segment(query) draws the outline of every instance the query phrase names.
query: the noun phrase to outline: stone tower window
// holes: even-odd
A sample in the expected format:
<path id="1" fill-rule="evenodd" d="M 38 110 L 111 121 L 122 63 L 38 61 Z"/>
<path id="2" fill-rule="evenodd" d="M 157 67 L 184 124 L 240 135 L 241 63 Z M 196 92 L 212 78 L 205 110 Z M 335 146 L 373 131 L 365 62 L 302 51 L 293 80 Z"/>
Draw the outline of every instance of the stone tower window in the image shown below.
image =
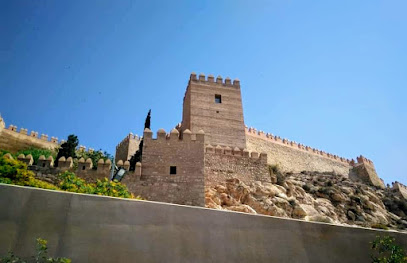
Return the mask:
<path id="1" fill-rule="evenodd" d="M 215 103 L 222 103 L 221 96 L 222 95 L 216 94 L 215 95 Z"/>
<path id="2" fill-rule="evenodd" d="M 176 166 L 170 166 L 170 174 L 176 174 Z"/>

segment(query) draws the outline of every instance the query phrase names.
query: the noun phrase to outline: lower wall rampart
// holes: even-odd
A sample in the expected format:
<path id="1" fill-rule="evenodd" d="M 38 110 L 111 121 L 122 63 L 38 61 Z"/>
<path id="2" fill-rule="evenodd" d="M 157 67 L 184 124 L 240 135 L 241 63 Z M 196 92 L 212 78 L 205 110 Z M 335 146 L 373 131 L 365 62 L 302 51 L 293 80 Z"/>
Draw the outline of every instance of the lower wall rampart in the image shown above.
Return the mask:
<path id="1" fill-rule="evenodd" d="M 259 156 L 256 152 L 256 157 L 246 156 L 242 156 L 242 154 L 234 155 L 232 153 L 226 154 L 223 152 L 208 152 L 208 148 L 205 157 L 205 186 L 214 186 L 220 183 L 225 183 L 228 178 L 237 178 L 247 184 L 255 181 L 272 182 L 268 169 L 267 162 L 267 156 L 263 155 Z"/>
<path id="2" fill-rule="evenodd" d="M 204 185 L 203 178 L 196 178 L 185 176 L 181 176 L 175 177 L 170 175 L 166 176 L 149 177 L 141 180 L 135 176 L 130 176 L 126 175 L 122 182 L 127 186 L 130 192 L 137 196 L 138 195 L 147 200 L 152 201 L 157 201 L 178 204 L 200 206 L 204 207 Z"/>
<path id="3" fill-rule="evenodd" d="M 197 177 L 192 177 L 188 175 L 172 175 L 146 176 L 142 177 L 135 171 L 127 171 L 121 182 L 127 186 L 128 190 L 136 196 L 140 196 L 147 200 L 189 205 L 204 206 L 204 180 L 203 176 Z M 80 166 L 76 169 L 72 167 L 68 168 L 52 167 L 43 167 L 36 165 L 28 165 L 29 170 L 33 171 L 36 177 L 37 178 L 57 185 L 59 183 L 58 174 L 64 171 L 70 171 L 75 173 L 78 177 L 83 179 L 89 183 L 94 183 L 98 180 L 102 180 L 105 178 L 110 178 L 110 165 L 101 169 L 88 169 L 82 170 Z"/>
<path id="4" fill-rule="evenodd" d="M 248 150 L 267 153 L 267 162 L 270 164 L 277 164 L 282 171 L 287 172 L 293 172 L 298 173 L 302 171 L 332 172 L 334 172 L 341 175 L 348 176 L 349 172 L 352 167 L 346 162 L 318 155 L 310 152 L 304 151 L 288 146 L 274 142 L 271 140 L 266 140 L 246 133 L 246 141 Z"/>
<path id="5" fill-rule="evenodd" d="M 371 242 L 378 236 L 388 235 L 396 238 L 397 243 L 402 247 L 407 247 L 407 235 L 395 232 L 338 226 L 272 217 L 158 203 L 69 193 L 0 184 L 0 255 L 5 255 L 10 249 L 17 255 L 27 259 L 35 254 L 35 239 L 39 237 L 48 240 L 49 255 L 55 257 L 68 257 L 74 262 L 265 262 L 294 262 L 309 263 L 328 262 L 332 263 L 353 262 L 371 262 Z"/>

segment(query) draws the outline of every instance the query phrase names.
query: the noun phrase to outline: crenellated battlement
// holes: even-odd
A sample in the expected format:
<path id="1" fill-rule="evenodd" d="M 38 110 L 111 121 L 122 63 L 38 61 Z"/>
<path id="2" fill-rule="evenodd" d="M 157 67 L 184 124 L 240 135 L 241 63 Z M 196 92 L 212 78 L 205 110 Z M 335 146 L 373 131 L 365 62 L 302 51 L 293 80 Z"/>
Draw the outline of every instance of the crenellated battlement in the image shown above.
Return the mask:
<path id="1" fill-rule="evenodd" d="M 120 147 L 129 143 L 129 141 L 134 140 L 138 142 L 140 142 L 142 138 L 143 137 L 140 137 L 136 134 L 135 136 L 134 134 L 130 132 L 116 147 L 116 150 Z"/>
<path id="2" fill-rule="evenodd" d="M 192 72 L 190 76 L 190 82 L 197 82 L 203 84 L 216 85 L 227 86 L 231 87 L 240 88 L 240 80 L 238 79 L 233 80 L 233 83 L 232 80 L 228 77 L 227 76 L 224 80 L 221 76 L 217 76 L 216 78 L 212 75 L 211 74 L 206 77 L 202 72 L 198 77 L 196 73 Z"/>
<path id="3" fill-rule="evenodd" d="M 361 156 L 357 157 L 357 162 L 360 163 L 366 164 L 372 166 L 374 166 L 373 162 L 369 159 L 365 158 L 364 156 L 360 155 Z"/>
<path id="4" fill-rule="evenodd" d="M 143 137 L 145 141 L 156 141 L 161 142 L 159 141 L 184 142 L 204 142 L 205 137 L 205 133 L 201 130 L 196 133 L 192 133 L 189 129 L 184 130 L 181 134 L 176 128 L 172 129 L 170 133 L 165 133 L 167 132 L 163 129 L 159 129 L 156 134 L 156 138 L 153 138 L 153 133 L 150 129 L 146 128 L 144 131 Z"/>
<path id="5" fill-rule="evenodd" d="M 51 137 L 49 140 L 49 136 L 46 134 L 41 134 L 41 136 L 39 136 L 39 133 L 35 131 L 28 132 L 28 129 L 22 128 L 18 131 L 18 127 L 14 125 L 10 124 L 7 130 L 14 132 L 31 137 L 37 139 L 49 142 L 54 143 L 57 145 L 62 143 L 63 142 L 59 143 L 58 140 L 58 138 L 56 137 Z"/>
<path id="6" fill-rule="evenodd" d="M 24 154 L 20 154 L 17 158 L 18 160 L 27 164 L 28 165 L 32 165 L 34 160 L 33 159 L 32 155 L 30 154 L 29 153 L 26 157 Z"/>
<path id="7" fill-rule="evenodd" d="M 265 153 L 259 153 L 254 151 L 250 151 L 246 149 L 241 149 L 237 147 L 232 148 L 228 146 L 223 147 L 223 146 L 218 145 L 215 147 L 209 144 L 205 146 L 205 152 L 210 154 L 229 155 L 229 156 L 244 157 L 255 159 L 259 159 L 265 163 L 267 163 L 267 154 Z"/>
<path id="8" fill-rule="evenodd" d="M 288 139 L 277 136 L 270 133 L 266 133 L 260 130 L 250 127 L 245 126 L 245 131 L 247 135 L 254 136 L 271 142 L 276 143 L 313 154 L 314 154 L 352 166 L 362 163 L 367 164 L 373 167 L 373 162 L 370 160 L 362 156 L 357 157 L 357 164 L 354 159 L 349 159 L 333 154 L 308 146 L 303 145 L 303 144 L 288 140 Z"/>

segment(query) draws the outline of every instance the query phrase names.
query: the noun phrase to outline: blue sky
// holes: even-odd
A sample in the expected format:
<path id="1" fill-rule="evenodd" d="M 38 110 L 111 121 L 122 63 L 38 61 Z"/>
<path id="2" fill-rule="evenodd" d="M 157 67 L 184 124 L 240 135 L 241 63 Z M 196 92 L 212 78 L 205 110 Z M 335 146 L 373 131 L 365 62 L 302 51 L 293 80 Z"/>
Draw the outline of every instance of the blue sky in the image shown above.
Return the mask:
<path id="1" fill-rule="evenodd" d="M 407 26 L 407 1 L 155 1 L 11 1 L 1 0 L 0 5 L 0 111 L 7 125 L 12 124 L 62 139 L 73 133 L 78 136 L 82 145 L 114 153 L 115 147 L 130 131 L 141 135 L 146 112 L 152 108 L 152 129 L 172 129 L 182 118 L 182 100 L 190 72 L 227 76 L 241 80 L 245 121 L 247 125 L 344 157 L 353 158 L 361 154 L 374 161 L 380 177 L 388 183 L 396 180 L 407 183 L 405 165 L 407 158 L 407 73 Z"/>

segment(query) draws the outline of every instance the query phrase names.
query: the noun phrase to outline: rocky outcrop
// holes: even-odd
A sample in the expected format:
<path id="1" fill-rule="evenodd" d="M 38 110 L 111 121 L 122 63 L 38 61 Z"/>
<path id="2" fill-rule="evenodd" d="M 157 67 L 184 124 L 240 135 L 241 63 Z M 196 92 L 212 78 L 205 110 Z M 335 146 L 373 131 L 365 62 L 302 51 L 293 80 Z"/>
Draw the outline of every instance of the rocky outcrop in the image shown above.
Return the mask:
<path id="1" fill-rule="evenodd" d="M 283 180 L 279 180 L 279 184 L 256 182 L 246 184 L 236 178 L 228 179 L 225 183 L 205 188 L 206 207 L 210 208 L 282 217 L 337 224 L 356 225 L 364 227 L 383 228 L 390 228 L 405 231 L 407 227 L 407 201 L 388 189 L 382 189 L 352 181 L 345 177 L 326 173 L 308 173 L 304 172 L 299 174 L 285 174 Z"/>

